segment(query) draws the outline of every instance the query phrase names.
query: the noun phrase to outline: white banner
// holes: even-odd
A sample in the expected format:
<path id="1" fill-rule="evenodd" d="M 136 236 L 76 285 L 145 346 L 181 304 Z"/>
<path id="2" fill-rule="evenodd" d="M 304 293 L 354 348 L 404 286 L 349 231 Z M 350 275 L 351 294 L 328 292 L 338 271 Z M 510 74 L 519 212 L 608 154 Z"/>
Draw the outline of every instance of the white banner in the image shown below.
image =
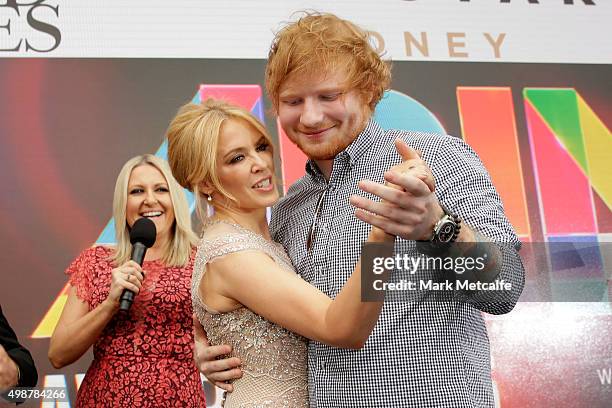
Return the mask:
<path id="1" fill-rule="evenodd" d="M 417 0 L 315 1 L 227 0 L 217 1 L 175 0 L 170 1 L 152 0 L 6 0 L 0 7 L 0 57 L 110 57 L 227 58 L 265 58 L 274 33 L 283 23 L 294 19 L 296 11 L 307 9 L 331 12 L 350 20 L 373 32 L 374 42 L 386 51 L 387 57 L 396 60 L 533 62 L 612 63 L 612 0 Z"/>

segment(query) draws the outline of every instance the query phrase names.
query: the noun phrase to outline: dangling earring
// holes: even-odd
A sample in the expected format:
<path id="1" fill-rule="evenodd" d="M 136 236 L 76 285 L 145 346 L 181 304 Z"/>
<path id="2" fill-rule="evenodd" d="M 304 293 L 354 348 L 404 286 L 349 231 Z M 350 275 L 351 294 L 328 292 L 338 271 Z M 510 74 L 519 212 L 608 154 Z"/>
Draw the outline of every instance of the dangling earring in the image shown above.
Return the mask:
<path id="1" fill-rule="evenodd" d="M 206 209 L 207 217 L 209 218 L 213 216 L 215 212 L 213 203 L 212 194 L 207 194 L 207 202 Z"/>

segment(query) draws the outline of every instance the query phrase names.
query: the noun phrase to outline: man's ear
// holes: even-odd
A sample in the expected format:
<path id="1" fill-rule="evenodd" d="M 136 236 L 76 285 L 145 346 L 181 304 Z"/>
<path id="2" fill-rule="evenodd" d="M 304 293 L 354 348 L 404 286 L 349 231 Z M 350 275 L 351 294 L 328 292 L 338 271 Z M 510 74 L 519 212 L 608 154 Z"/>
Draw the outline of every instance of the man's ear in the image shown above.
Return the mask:
<path id="1" fill-rule="evenodd" d="M 373 109 L 371 106 L 374 99 L 374 94 L 373 92 L 365 91 L 361 91 L 360 96 L 364 109 L 363 111 L 364 115 L 369 116 L 373 114 Z"/>

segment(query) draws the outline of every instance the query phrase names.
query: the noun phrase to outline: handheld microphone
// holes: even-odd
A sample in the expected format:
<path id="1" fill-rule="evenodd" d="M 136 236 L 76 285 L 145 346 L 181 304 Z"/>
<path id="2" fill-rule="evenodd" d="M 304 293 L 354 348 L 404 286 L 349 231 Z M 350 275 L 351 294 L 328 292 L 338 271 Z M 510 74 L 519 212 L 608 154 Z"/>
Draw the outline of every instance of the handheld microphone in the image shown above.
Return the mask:
<path id="1" fill-rule="evenodd" d="M 131 259 L 140 265 L 143 263 L 147 249 L 151 247 L 155 243 L 156 237 L 156 228 L 154 222 L 147 218 L 145 217 L 139 219 L 134 223 L 130 232 L 130 241 L 133 247 L 132 252 Z M 128 311 L 132 305 L 135 294 L 132 290 L 124 289 L 120 298 L 120 311 Z"/>

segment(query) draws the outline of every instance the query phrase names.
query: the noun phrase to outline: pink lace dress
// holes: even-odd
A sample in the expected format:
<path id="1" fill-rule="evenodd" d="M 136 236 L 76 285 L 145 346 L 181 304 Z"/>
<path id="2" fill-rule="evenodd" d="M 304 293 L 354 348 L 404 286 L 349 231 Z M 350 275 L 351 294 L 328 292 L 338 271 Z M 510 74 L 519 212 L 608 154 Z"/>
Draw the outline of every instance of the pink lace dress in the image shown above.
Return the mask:
<path id="1" fill-rule="evenodd" d="M 281 245 L 267 241 L 263 237 L 237 225 L 225 222 L 217 221 L 207 223 L 197 252 L 192 281 L 192 298 L 194 311 L 206 331 L 209 341 L 212 345 L 227 344 L 232 346 L 231 356 L 238 356 L 242 362 L 243 377 L 234 382 L 234 392 L 225 395 L 224 408 L 231 408 L 280 407 L 278 408 L 308 407 L 307 368 L 307 343 L 306 339 L 271 322 L 244 307 L 225 313 L 220 313 L 207 306 L 199 294 L 199 284 L 206 270 L 206 264 L 219 257 L 240 251 L 260 251 L 270 256 L 282 269 L 284 273 L 296 274 L 288 257 Z"/>
<path id="2" fill-rule="evenodd" d="M 145 277 L 142 290 L 136 297 L 129 314 L 117 313 L 107 325 L 93 347 L 94 358 L 78 391 L 76 407 L 206 407 L 205 399 L 199 373 L 195 366 L 193 358 L 193 329 L 189 287 L 191 279 L 193 256 L 185 267 L 166 267 L 159 261 L 145 262 L 143 266 Z M 76 288 L 78 297 L 88 303 L 91 310 L 107 298 L 110 285 L 112 265 L 108 259 L 112 249 L 102 246 L 96 246 L 83 251 L 67 270 L 70 284 Z"/>

